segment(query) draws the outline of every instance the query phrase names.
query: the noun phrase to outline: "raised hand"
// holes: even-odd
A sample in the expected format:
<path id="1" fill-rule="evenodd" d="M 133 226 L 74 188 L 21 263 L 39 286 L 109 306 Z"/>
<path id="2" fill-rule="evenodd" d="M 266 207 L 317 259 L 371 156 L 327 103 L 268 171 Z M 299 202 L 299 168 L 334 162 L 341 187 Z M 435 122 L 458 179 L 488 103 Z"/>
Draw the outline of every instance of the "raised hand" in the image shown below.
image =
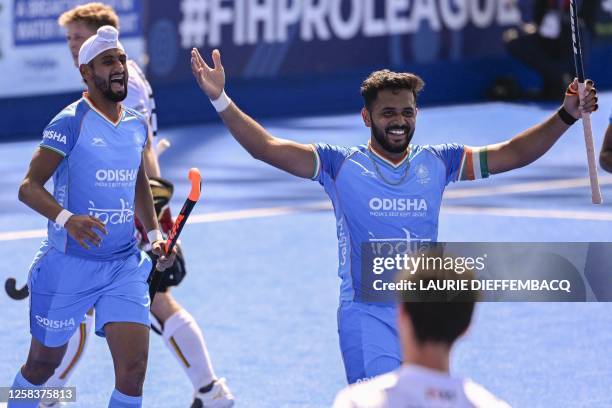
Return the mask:
<path id="1" fill-rule="evenodd" d="M 96 229 L 106 235 L 107 233 L 104 223 L 97 218 L 89 215 L 72 215 L 64 225 L 69 235 L 79 243 L 84 249 L 89 249 L 88 242 L 98 247 L 100 246 L 102 239 L 100 235 L 93 230 Z"/>
<path id="2" fill-rule="evenodd" d="M 225 76 L 224 69 L 222 65 L 220 51 L 216 49 L 212 52 L 212 57 L 214 68 L 210 68 L 206 63 L 196 48 L 193 48 L 191 52 L 191 65 L 193 74 L 197 81 L 200 87 L 208 97 L 212 100 L 219 98 L 223 91 L 225 83 Z"/>

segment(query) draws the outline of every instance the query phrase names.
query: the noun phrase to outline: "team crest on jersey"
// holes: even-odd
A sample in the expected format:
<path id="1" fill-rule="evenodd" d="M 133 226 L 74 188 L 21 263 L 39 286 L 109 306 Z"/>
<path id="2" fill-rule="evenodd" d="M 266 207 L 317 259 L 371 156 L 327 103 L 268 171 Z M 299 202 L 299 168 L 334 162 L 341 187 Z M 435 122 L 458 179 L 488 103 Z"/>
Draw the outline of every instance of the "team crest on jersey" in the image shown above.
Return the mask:
<path id="1" fill-rule="evenodd" d="M 428 169 L 425 165 L 421 164 L 419 164 L 416 168 L 416 174 L 417 182 L 423 185 L 429 183 L 431 179 L 430 177 L 430 173 Z"/>
<path id="2" fill-rule="evenodd" d="M 67 144 L 67 141 L 66 136 L 60 133 L 53 130 L 45 130 L 43 133 L 43 139 L 48 139 L 56 141 L 63 144 Z"/>

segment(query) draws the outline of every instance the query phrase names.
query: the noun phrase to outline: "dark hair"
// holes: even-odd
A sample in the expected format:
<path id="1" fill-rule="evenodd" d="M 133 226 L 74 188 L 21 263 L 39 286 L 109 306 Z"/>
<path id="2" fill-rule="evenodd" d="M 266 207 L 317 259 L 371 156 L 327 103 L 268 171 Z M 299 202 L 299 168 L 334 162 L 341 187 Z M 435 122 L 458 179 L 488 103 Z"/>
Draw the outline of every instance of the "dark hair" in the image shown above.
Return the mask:
<path id="1" fill-rule="evenodd" d="M 365 107 L 369 109 L 371 105 L 376 99 L 379 91 L 387 89 L 398 90 L 406 89 L 412 91 L 416 102 L 418 93 L 422 90 L 425 84 L 423 80 L 417 75 L 410 73 L 399 73 L 386 69 L 373 72 L 364 80 L 360 88 L 360 92 L 364 100 Z"/>
<path id="2" fill-rule="evenodd" d="M 478 292 L 471 290 L 471 283 L 474 279 L 473 271 L 467 270 L 460 274 L 453 269 L 446 269 L 442 266 L 435 266 L 431 269 L 425 269 L 421 268 L 412 274 L 405 271 L 399 275 L 399 280 L 403 280 L 416 282 L 416 290 L 407 290 L 400 292 L 400 298 L 401 306 L 411 320 L 416 338 L 419 343 L 430 342 L 441 342 L 452 345 L 458 337 L 466 331 L 469 326 L 473 313 L 475 303 L 478 299 Z M 467 281 L 468 290 L 454 290 L 450 289 L 438 290 L 419 290 L 423 284 L 426 288 L 432 281 L 438 284 L 452 281 L 457 282 L 462 281 Z M 441 254 L 425 255 L 428 256 L 441 257 Z"/>
<path id="3" fill-rule="evenodd" d="M 108 25 L 112 26 L 117 29 L 119 29 L 119 19 L 113 8 L 105 4 L 97 2 L 93 2 L 91 3 L 83 4 L 65 12 L 57 19 L 60 26 L 64 26 L 71 23 L 78 22 L 82 22 L 94 31 L 103 26 Z"/>

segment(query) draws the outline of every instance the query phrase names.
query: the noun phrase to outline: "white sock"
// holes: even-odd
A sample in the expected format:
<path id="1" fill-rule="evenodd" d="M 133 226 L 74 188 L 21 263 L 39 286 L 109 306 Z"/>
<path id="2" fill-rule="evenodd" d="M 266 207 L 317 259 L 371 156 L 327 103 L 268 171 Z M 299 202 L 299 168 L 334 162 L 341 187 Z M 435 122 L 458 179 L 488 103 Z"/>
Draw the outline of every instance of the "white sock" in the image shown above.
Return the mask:
<path id="1" fill-rule="evenodd" d="M 43 387 L 42 385 L 36 385 L 29 382 L 21 373 L 21 368 L 16 375 L 11 389 L 15 390 L 32 389 L 39 389 Z M 35 399 L 23 400 L 10 400 L 6 406 L 8 408 L 37 408 L 39 404 L 40 398 Z"/>
<path id="2" fill-rule="evenodd" d="M 191 381 L 193 386 L 196 391 L 200 388 L 211 383 L 216 377 L 213 370 L 202 332 L 192 316 L 186 310 L 182 309 L 167 319 L 164 323 L 163 338 L 166 345 L 175 357 Z"/>
<path id="3" fill-rule="evenodd" d="M 91 336 L 91 330 L 94 324 L 94 317 L 87 314 L 84 321 L 79 326 L 73 335 L 69 340 L 66 353 L 60 365 L 55 371 L 52 377 L 45 383 L 45 387 L 63 387 L 68 381 L 82 357 Z"/>

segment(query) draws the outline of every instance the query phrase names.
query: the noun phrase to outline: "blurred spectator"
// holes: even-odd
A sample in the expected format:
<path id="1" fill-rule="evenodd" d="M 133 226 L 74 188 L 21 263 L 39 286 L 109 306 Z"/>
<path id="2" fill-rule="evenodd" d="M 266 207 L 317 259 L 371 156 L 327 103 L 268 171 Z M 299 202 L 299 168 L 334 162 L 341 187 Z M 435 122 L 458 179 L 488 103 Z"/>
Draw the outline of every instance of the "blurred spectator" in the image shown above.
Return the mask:
<path id="1" fill-rule="evenodd" d="M 520 27 L 507 30 L 502 36 L 507 50 L 511 56 L 538 73 L 542 80 L 542 85 L 538 92 L 530 95 L 520 90 L 514 79 L 504 78 L 497 80 L 490 92 L 491 97 L 497 99 L 510 99 L 527 96 L 543 99 L 557 99 L 562 97 L 558 90 L 564 88 L 574 77 L 574 64 L 572 46 L 570 19 L 570 0 L 533 0 L 532 22 L 525 23 Z M 601 0 L 582 0 L 577 3 L 579 23 L 583 50 L 587 50 L 594 25 L 597 11 Z M 588 55 L 583 55 L 586 64 Z"/>

